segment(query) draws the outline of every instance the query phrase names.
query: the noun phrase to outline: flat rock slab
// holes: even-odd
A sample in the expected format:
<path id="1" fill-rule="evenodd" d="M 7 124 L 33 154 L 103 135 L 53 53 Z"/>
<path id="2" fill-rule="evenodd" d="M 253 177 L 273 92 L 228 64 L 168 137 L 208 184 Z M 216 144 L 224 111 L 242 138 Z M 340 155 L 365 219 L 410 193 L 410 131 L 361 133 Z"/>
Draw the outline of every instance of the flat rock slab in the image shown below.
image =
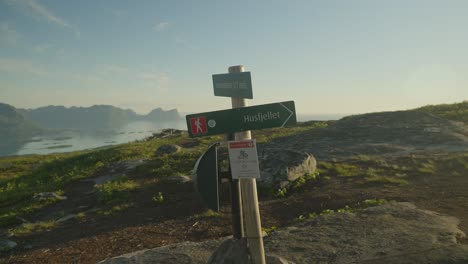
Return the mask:
<path id="1" fill-rule="evenodd" d="M 466 236 L 458 227 L 459 220 L 453 217 L 443 215 L 433 212 L 419 209 L 409 203 L 391 203 L 373 207 L 353 213 L 336 213 L 317 217 L 275 232 L 264 240 L 266 254 L 280 257 L 283 263 L 415 263 L 461 263 L 468 263 L 468 245 L 463 245 L 458 242 Z M 147 250 L 140 251 L 99 262 L 104 264 L 151 263 L 206 263 L 212 254 L 228 238 L 197 243 L 189 242 Z"/>
<path id="2" fill-rule="evenodd" d="M 466 235 L 458 228 L 459 220 L 453 217 L 440 215 L 438 213 L 419 209 L 409 203 L 391 203 L 384 205 L 370 208 L 354 213 L 338 213 L 321 216 L 303 223 L 274 233 L 264 241 L 267 252 L 271 252 L 289 261 L 296 263 L 320 263 L 468 263 L 468 247 L 458 243 Z"/>
<path id="3" fill-rule="evenodd" d="M 209 258 L 212 254 L 219 246 L 224 241 L 228 238 L 224 238 L 219 240 L 211 240 L 203 242 L 184 242 L 152 249 L 138 251 L 120 256 L 101 261 L 99 264 L 138 264 L 154 263 L 175 264 L 206 264 Z"/>

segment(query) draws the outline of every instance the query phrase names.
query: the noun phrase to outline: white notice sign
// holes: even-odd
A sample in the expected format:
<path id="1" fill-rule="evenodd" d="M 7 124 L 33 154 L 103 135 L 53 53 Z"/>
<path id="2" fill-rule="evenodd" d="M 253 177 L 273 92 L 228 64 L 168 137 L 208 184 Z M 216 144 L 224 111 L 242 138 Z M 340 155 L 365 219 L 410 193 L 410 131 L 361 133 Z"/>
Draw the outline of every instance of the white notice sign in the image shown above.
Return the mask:
<path id="1" fill-rule="evenodd" d="M 256 141 L 254 140 L 232 141 L 228 142 L 228 149 L 232 175 L 232 179 L 249 178 L 260 178 L 260 174 L 258 158 L 257 150 L 256 145 Z"/>

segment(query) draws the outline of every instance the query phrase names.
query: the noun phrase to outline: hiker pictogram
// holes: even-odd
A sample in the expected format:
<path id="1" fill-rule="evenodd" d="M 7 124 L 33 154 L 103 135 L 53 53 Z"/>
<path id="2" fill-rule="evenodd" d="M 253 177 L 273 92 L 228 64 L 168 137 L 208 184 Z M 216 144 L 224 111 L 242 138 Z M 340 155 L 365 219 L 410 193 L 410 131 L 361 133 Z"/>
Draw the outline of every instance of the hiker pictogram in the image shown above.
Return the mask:
<path id="1" fill-rule="evenodd" d="M 198 116 L 190 119 L 191 126 L 191 130 L 192 134 L 202 134 L 207 132 L 207 128 L 206 117 L 202 116 Z"/>

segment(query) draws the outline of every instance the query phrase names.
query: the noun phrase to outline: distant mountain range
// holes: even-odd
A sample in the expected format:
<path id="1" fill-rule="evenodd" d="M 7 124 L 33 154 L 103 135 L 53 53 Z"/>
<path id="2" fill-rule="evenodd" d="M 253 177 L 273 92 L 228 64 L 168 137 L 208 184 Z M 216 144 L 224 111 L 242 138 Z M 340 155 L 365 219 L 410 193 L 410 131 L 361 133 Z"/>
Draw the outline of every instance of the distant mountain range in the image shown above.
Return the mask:
<path id="1" fill-rule="evenodd" d="M 177 121 L 182 118 L 176 109 L 165 111 L 160 108 L 156 108 L 146 115 L 141 115 L 129 109 L 123 109 L 108 105 L 96 105 L 89 107 L 77 107 L 49 106 L 32 109 L 18 109 L 8 104 L 0 103 L 0 148 L 4 148 L 16 145 L 45 130 L 55 129 L 102 130 L 109 130 L 118 128 L 130 122 L 139 121 L 164 122 Z"/>
<path id="2" fill-rule="evenodd" d="M 176 121 L 181 119 L 181 117 L 176 109 L 165 111 L 160 108 L 156 108 L 146 115 L 141 115 L 129 109 L 123 109 L 109 105 L 95 105 L 90 107 L 72 107 L 68 108 L 63 106 L 48 106 L 35 109 L 18 109 L 18 111 L 35 124 L 42 128 L 53 129 L 114 129 L 122 126 L 130 122 L 137 121 L 166 122 L 171 121 Z"/>

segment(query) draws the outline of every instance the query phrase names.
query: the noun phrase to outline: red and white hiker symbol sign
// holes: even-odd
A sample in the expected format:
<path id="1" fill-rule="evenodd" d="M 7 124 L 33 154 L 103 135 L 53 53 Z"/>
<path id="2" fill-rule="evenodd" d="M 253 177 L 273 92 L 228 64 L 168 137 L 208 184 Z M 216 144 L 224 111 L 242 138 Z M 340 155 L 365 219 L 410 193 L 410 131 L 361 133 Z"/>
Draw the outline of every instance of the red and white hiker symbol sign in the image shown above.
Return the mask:
<path id="1" fill-rule="evenodd" d="M 202 116 L 198 116 L 200 117 L 195 117 L 190 119 L 191 129 L 192 134 L 199 134 L 206 133 L 207 131 L 207 126 L 206 117 Z"/>

